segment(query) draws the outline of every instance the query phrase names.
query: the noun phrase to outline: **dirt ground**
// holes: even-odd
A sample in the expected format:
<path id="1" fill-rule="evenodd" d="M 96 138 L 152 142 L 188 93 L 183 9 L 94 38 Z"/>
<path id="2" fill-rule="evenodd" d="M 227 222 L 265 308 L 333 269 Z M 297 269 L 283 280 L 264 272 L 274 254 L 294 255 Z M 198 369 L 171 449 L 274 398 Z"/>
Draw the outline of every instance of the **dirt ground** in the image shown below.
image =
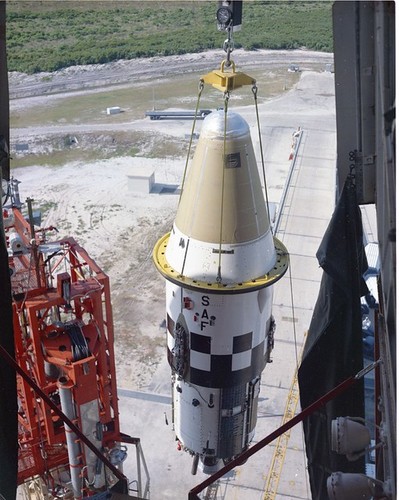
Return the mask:
<path id="1" fill-rule="evenodd" d="M 115 121 L 98 123 L 77 121 L 45 123 L 41 126 L 11 128 L 11 148 L 15 153 L 16 144 L 28 143 L 31 156 L 26 167 L 13 169 L 12 175 L 20 181 L 21 200 L 32 197 L 36 208 L 42 207 L 44 226 L 55 225 L 60 230 L 60 236 L 70 235 L 75 237 L 110 277 L 116 337 L 115 349 L 118 385 L 123 388 L 145 390 L 165 352 L 164 303 L 164 283 L 152 264 L 152 250 L 156 240 L 171 228 L 179 196 L 172 192 L 181 182 L 192 121 L 151 121 L 145 117 L 130 120 L 128 114 Z M 118 62 L 105 65 L 70 68 L 51 74 L 28 75 L 10 74 L 11 115 L 26 116 L 45 106 L 62 105 L 62 100 L 104 92 L 116 93 L 118 89 L 136 85 L 151 85 L 154 79 L 167 75 L 169 88 L 173 88 L 182 73 L 209 71 L 217 67 L 223 55 L 222 51 L 211 51 L 201 54 Z M 332 55 L 306 51 L 263 51 L 251 52 L 237 51 L 236 60 L 243 70 L 287 71 L 288 65 L 294 61 L 302 70 L 298 84 L 286 94 L 284 102 L 277 96 L 272 97 L 276 112 L 284 113 L 284 109 L 311 105 L 315 91 L 303 92 L 310 87 L 306 82 L 311 79 L 313 84 L 322 81 L 325 64 L 332 64 Z M 65 136 L 78 138 L 78 144 L 74 149 L 73 161 L 67 161 L 59 167 L 43 160 L 47 144 L 62 140 Z M 135 155 L 130 155 L 112 148 L 112 139 L 118 133 L 131 134 Z M 143 192 L 128 178 L 144 172 L 148 177 L 154 172 L 155 184 L 152 192 Z M 87 160 L 84 142 L 90 143 L 93 133 L 98 134 L 94 158 Z M 261 119 L 265 118 L 266 108 L 260 107 Z M 322 91 L 318 99 L 318 106 L 323 105 Z M 162 187 L 170 187 L 166 194 L 161 194 Z M 146 104 L 147 109 L 153 108 L 150 98 Z M 138 134 L 146 139 L 140 143 Z M 255 134 L 254 120 L 250 125 Z M 165 151 L 161 144 L 169 144 Z"/>

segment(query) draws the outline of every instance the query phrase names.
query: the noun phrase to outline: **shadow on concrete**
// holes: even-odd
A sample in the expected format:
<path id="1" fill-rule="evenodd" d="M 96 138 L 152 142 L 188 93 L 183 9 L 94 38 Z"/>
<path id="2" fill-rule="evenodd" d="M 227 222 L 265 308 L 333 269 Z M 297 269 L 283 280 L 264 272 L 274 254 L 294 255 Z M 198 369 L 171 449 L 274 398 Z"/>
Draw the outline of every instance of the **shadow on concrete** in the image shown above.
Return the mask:
<path id="1" fill-rule="evenodd" d="M 175 184 L 155 183 L 154 183 L 151 189 L 151 194 L 170 195 L 174 194 L 172 195 L 180 194 L 180 190 L 179 185 Z"/>

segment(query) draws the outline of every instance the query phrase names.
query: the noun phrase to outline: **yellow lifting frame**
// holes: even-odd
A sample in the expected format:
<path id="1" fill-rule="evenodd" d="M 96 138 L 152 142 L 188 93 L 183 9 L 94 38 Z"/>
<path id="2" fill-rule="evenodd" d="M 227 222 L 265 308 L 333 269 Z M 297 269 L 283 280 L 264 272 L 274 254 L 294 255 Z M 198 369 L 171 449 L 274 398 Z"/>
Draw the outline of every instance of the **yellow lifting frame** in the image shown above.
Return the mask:
<path id="1" fill-rule="evenodd" d="M 220 67 L 220 70 L 214 70 L 200 78 L 203 82 L 211 85 L 219 90 L 225 92 L 229 92 L 245 85 L 256 85 L 256 80 L 243 72 L 236 72 L 234 62 L 230 61 L 229 70 L 225 70 L 225 68 L 227 61 L 223 60 Z"/>
<path id="2" fill-rule="evenodd" d="M 276 254 L 276 262 L 274 267 L 267 274 L 254 279 L 238 283 L 233 283 L 225 284 L 215 281 L 208 282 L 187 277 L 182 275 L 176 270 L 171 267 L 167 261 L 165 254 L 169 240 L 170 232 L 160 238 L 155 245 L 153 251 L 153 261 L 157 269 L 166 279 L 187 289 L 196 290 L 206 290 L 210 293 L 217 293 L 230 294 L 243 293 L 260 289 L 272 285 L 284 276 L 289 264 L 289 255 L 287 249 L 281 241 L 274 237 L 274 243 Z"/>

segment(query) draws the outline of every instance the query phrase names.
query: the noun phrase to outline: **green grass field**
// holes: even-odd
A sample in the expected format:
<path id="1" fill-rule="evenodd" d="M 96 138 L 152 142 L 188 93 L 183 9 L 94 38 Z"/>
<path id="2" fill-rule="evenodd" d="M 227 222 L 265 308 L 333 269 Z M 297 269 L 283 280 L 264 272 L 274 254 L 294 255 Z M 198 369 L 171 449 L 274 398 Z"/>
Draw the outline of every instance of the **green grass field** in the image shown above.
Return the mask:
<path id="1" fill-rule="evenodd" d="M 73 65 L 109 62 L 113 60 L 197 52 L 222 46 L 225 34 L 217 30 L 215 16 L 218 2 L 206 0 L 186 2 L 170 0 L 165 2 L 151 1 L 97 1 L 87 0 L 79 2 L 66 0 L 42 1 L 32 1 L 8 0 L 6 5 L 8 65 L 8 70 L 32 73 L 42 71 L 52 71 Z M 235 45 L 250 50 L 259 48 L 278 49 L 293 49 L 303 47 L 320 51 L 332 51 L 331 1 L 248 1 L 243 4 L 243 29 L 234 35 Z"/>

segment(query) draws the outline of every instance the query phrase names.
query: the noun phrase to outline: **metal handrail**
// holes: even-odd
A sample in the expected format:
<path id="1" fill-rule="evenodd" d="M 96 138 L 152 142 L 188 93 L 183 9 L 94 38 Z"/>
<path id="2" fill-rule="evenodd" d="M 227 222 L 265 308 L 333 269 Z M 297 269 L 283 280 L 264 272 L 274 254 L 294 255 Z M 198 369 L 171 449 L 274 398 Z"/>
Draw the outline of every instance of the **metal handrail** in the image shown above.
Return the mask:
<path id="1" fill-rule="evenodd" d="M 301 129 L 297 138 L 297 140 L 293 149 L 293 156 L 288 174 L 283 190 L 276 217 L 276 221 L 274 225 L 274 229 L 273 233 L 277 234 L 279 226 L 281 221 L 282 213 L 285 202 L 290 185 L 291 180 L 292 176 L 296 163 L 299 147 L 301 143 L 303 132 L 303 130 Z"/>

